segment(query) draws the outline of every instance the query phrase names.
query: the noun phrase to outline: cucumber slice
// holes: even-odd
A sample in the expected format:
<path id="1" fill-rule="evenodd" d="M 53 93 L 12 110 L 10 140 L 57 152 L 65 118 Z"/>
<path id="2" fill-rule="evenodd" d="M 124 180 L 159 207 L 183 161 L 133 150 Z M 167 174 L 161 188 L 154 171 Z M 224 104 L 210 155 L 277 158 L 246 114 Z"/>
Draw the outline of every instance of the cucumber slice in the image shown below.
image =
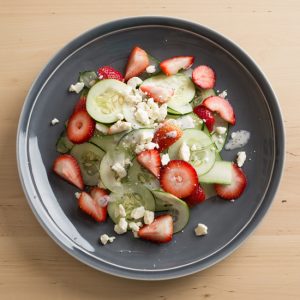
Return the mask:
<path id="1" fill-rule="evenodd" d="M 181 231 L 186 225 L 188 223 L 189 217 L 189 208 L 185 202 L 173 195 L 172 194 L 157 190 L 151 192 L 153 193 L 155 198 L 160 200 L 163 204 L 166 210 L 173 216 L 174 226 L 174 233 Z"/>
<path id="2" fill-rule="evenodd" d="M 183 136 L 175 143 L 169 148 L 168 152 L 171 159 L 179 159 L 178 153 L 183 142 L 185 142 L 190 148 L 191 153 L 189 162 L 195 169 L 199 177 L 210 170 L 213 166 L 215 162 L 215 156 L 216 150 L 214 145 L 210 137 L 202 131 L 197 129 L 187 129 L 183 131 Z M 192 150 L 194 144 L 197 149 Z"/>
<path id="3" fill-rule="evenodd" d="M 157 85 L 162 87 L 173 88 L 174 90 L 174 94 L 168 102 L 168 107 L 172 109 L 177 111 L 181 107 L 189 103 L 194 98 L 195 92 L 195 87 L 191 79 L 183 74 L 179 73 L 171 76 L 167 76 L 163 74 L 158 75 L 150 78 L 144 81 L 143 85 Z"/>
<path id="4" fill-rule="evenodd" d="M 190 114 L 185 115 L 178 118 L 176 120 L 178 124 L 183 130 L 186 129 L 196 129 L 203 130 L 204 126 L 204 124 L 202 120 L 195 114 L 194 113 L 190 113 Z M 194 121 L 193 122 L 191 125 L 190 118 Z"/>
<path id="5" fill-rule="evenodd" d="M 68 138 L 66 134 L 66 131 L 63 131 L 61 135 L 57 141 L 56 146 L 56 150 L 60 153 L 67 153 L 71 150 L 74 145 Z"/>
<path id="6" fill-rule="evenodd" d="M 135 158 L 132 162 L 132 166 L 129 168 L 128 173 L 128 181 L 131 182 L 138 183 L 146 187 L 151 190 L 158 189 L 159 189 L 160 185 L 160 184 L 156 177 L 138 163 L 136 159 Z"/>
<path id="7" fill-rule="evenodd" d="M 199 176 L 199 182 L 202 183 L 211 183 L 226 184 L 230 184 L 232 181 L 232 164 L 231 162 L 223 161 L 216 161 L 213 167 L 210 171 L 205 174 L 201 176 Z"/>
<path id="8" fill-rule="evenodd" d="M 84 183 L 91 186 L 98 184 L 99 178 L 99 171 L 100 163 L 105 153 L 98 147 L 90 143 L 85 143 L 81 144 L 76 144 L 72 149 L 70 153 L 77 161 L 79 165 L 83 179 Z"/>
<path id="9" fill-rule="evenodd" d="M 106 152 L 115 148 L 120 140 L 126 133 L 127 132 L 123 132 L 119 133 L 111 135 L 103 135 L 99 133 L 94 134 L 94 136 L 88 141 L 90 142 L 101 148 L 102 150 Z"/>
<path id="10" fill-rule="evenodd" d="M 87 110 L 91 117 L 98 121 L 102 123 L 112 123 L 118 121 L 118 114 L 122 112 L 122 108 L 125 101 L 125 97 L 131 92 L 131 88 L 124 83 L 120 81 L 113 79 L 106 79 L 99 82 L 92 86 L 87 96 L 87 102 L 86 104 Z"/>
<path id="11" fill-rule="evenodd" d="M 100 178 L 102 182 L 106 187 L 108 189 L 113 192 L 120 193 L 122 193 L 124 186 L 124 181 L 126 181 L 126 176 L 123 180 L 119 180 L 116 176 L 115 172 L 112 170 L 112 166 L 116 163 L 118 162 L 123 165 L 125 160 L 129 158 L 127 153 L 124 151 L 110 150 L 112 151 L 107 152 L 102 159 L 100 166 Z"/>
<path id="12" fill-rule="evenodd" d="M 191 104 L 189 103 L 185 105 L 184 105 L 180 107 L 179 107 L 175 110 L 169 107 L 168 108 L 168 113 L 173 114 L 180 115 L 184 115 L 192 112 L 193 110 L 193 108 Z"/>
<path id="13" fill-rule="evenodd" d="M 212 135 L 211 133 L 211 137 L 215 144 L 217 148 L 218 152 L 220 152 L 223 148 L 226 142 L 229 126 L 228 122 L 227 122 L 223 119 L 217 114 L 214 115 L 215 119 L 214 130 L 218 127 L 224 127 L 227 129 L 225 133 L 220 135 L 215 132 Z"/>
<path id="14" fill-rule="evenodd" d="M 201 102 L 207 98 L 211 96 L 216 96 L 216 93 L 214 89 L 198 89 L 198 95 L 201 99 Z"/>
<path id="15" fill-rule="evenodd" d="M 79 81 L 84 83 L 85 87 L 90 88 L 97 82 L 99 81 L 98 77 L 95 71 L 84 71 L 79 73 Z"/>
<path id="16" fill-rule="evenodd" d="M 150 191 L 146 188 L 140 185 L 130 184 L 126 184 L 123 189 L 123 193 L 114 193 L 114 192 L 110 194 L 110 200 L 108 204 L 108 213 L 110 217 L 114 223 L 118 223 L 120 217 L 117 217 L 115 213 L 118 208 L 119 204 L 121 204 L 124 206 L 126 213 L 126 219 L 129 221 L 134 221 L 131 217 L 131 213 L 133 209 L 142 206 L 147 210 L 154 211 L 155 209 L 155 201 L 153 196 Z"/>

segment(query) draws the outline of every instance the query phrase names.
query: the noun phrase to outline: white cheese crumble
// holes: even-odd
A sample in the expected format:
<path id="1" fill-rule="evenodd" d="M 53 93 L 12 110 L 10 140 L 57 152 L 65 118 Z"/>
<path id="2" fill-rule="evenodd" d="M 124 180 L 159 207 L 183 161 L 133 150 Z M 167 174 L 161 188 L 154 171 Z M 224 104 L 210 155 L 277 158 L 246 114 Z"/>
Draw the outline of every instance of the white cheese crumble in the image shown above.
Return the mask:
<path id="1" fill-rule="evenodd" d="M 224 90 L 224 91 L 218 94 L 218 96 L 225 99 L 227 96 L 228 95 L 227 90 Z"/>
<path id="2" fill-rule="evenodd" d="M 137 86 L 141 85 L 143 81 L 138 77 L 134 77 L 130 78 L 127 82 L 127 85 L 135 89 L 136 87 L 137 89 Z"/>
<path id="3" fill-rule="evenodd" d="M 154 137 L 154 133 L 150 131 L 143 130 L 141 131 L 140 132 L 140 133 L 138 137 L 139 141 L 137 141 L 141 144 L 144 144 L 152 141 L 153 137 Z"/>
<path id="4" fill-rule="evenodd" d="M 237 154 L 237 158 L 236 160 L 238 167 L 242 167 L 244 165 L 246 158 L 246 152 L 244 151 L 239 152 Z"/>
<path id="5" fill-rule="evenodd" d="M 75 192 L 75 196 L 78 200 L 80 198 L 81 194 L 80 192 Z"/>
<path id="6" fill-rule="evenodd" d="M 215 131 L 218 135 L 222 135 L 226 133 L 227 129 L 226 127 L 218 126 L 220 127 L 216 127 Z"/>
<path id="7" fill-rule="evenodd" d="M 119 216 L 125 218 L 126 216 L 126 212 L 124 206 L 121 204 L 119 204 L 117 208 L 116 206 L 115 213 L 115 217 L 118 218 Z"/>
<path id="8" fill-rule="evenodd" d="M 165 154 L 163 154 L 161 158 L 161 162 L 163 166 L 168 164 L 170 160 L 169 154 L 167 153 Z"/>
<path id="9" fill-rule="evenodd" d="M 105 135 L 109 134 L 108 133 L 108 129 L 109 130 L 107 126 L 103 124 L 97 123 L 96 124 L 96 130 L 97 130 L 101 133 Z"/>
<path id="10" fill-rule="evenodd" d="M 226 151 L 227 150 L 231 150 L 245 146 L 248 142 L 250 138 L 250 132 L 249 132 L 245 130 L 241 130 L 234 132 L 231 134 L 231 138 L 225 146 Z"/>
<path id="11" fill-rule="evenodd" d="M 134 238 L 139 238 L 138 231 L 132 231 L 133 233 Z"/>
<path id="12" fill-rule="evenodd" d="M 194 229 L 196 236 L 202 236 L 207 234 L 208 232 L 208 227 L 204 224 L 199 223 L 199 225 L 198 223 L 195 229 Z"/>
<path id="13" fill-rule="evenodd" d="M 146 68 L 146 72 L 150 74 L 151 74 L 156 72 L 156 68 L 155 65 L 150 65 Z"/>
<path id="14" fill-rule="evenodd" d="M 132 210 L 131 215 L 132 218 L 136 220 L 143 218 L 145 213 L 145 209 L 144 206 L 139 206 L 141 207 L 138 207 Z"/>
<path id="15" fill-rule="evenodd" d="M 123 167 L 125 166 L 120 163 L 121 162 L 117 162 L 113 165 L 112 165 L 111 169 L 115 172 L 118 178 L 118 179 L 122 179 L 122 178 L 126 177 L 127 173 L 126 169 Z"/>
<path id="16" fill-rule="evenodd" d="M 108 130 L 108 134 L 113 134 L 118 133 L 129 130 L 132 128 L 132 124 L 128 122 L 125 122 L 120 120 L 118 121 L 111 126 Z"/>
<path id="17" fill-rule="evenodd" d="M 54 126 L 60 122 L 57 118 L 53 118 L 51 122 L 51 125 Z"/>
<path id="18" fill-rule="evenodd" d="M 123 234 L 127 232 L 128 224 L 128 223 L 125 218 L 120 218 L 119 223 L 114 226 L 114 231 L 118 234 Z"/>
<path id="19" fill-rule="evenodd" d="M 84 83 L 82 82 L 78 82 L 75 84 L 71 84 L 69 88 L 69 92 L 76 92 L 77 94 L 81 92 L 84 87 Z"/>
<path id="20" fill-rule="evenodd" d="M 153 211 L 145 210 L 144 217 L 144 222 L 147 226 L 148 225 L 152 223 L 153 223 L 154 219 L 154 213 Z"/>
<path id="21" fill-rule="evenodd" d="M 135 113 L 135 119 L 142 124 L 147 125 L 151 124 L 150 123 L 149 116 L 148 112 L 143 108 L 141 106 L 140 108 L 138 107 L 136 112 Z M 145 102 L 140 102 L 143 103 Z"/>
<path id="22" fill-rule="evenodd" d="M 124 119 L 124 115 L 122 113 L 118 113 L 117 116 L 117 117 L 119 120 L 123 120 Z"/>
<path id="23" fill-rule="evenodd" d="M 138 223 L 132 222 L 129 223 L 129 228 L 134 232 L 135 232 L 139 231 L 140 227 L 136 224 Z"/>
<path id="24" fill-rule="evenodd" d="M 180 159 L 188 162 L 190 158 L 190 149 L 188 145 L 184 142 L 180 146 L 178 155 L 179 159 Z"/>
<path id="25" fill-rule="evenodd" d="M 100 240 L 103 245 L 105 245 L 109 242 L 112 243 L 115 239 L 115 237 L 113 236 L 109 237 L 107 234 L 103 234 L 100 236 Z"/>
<path id="26" fill-rule="evenodd" d="M 177 136 L 177 131 L 175 130 L 173 131 L 171 131 L 166 133 L 166 137 L 171 138 L 176 138 Z"/>
<path id="27" fill-rule="evenodd" d="M 190 129 L 195 128 L 195 123 L 192 117 L 188 116 L 183 116 L 185 117 L 182 117 L 176 120 L 176 122 L 175 122 L 177 126 L 179 126 L 182 130 L 186 129 Z"/>

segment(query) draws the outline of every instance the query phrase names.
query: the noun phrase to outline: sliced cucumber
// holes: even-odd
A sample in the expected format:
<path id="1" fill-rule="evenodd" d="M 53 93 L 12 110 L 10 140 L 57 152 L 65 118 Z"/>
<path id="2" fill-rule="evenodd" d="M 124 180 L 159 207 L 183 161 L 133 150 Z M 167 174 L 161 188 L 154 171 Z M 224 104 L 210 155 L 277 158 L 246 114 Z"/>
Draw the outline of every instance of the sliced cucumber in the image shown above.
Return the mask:
<path id="1" fill-rule="evenodd" d="M 168 113 L 173 114 L 184 115 L 192 112 L 193 110 L 193 108 L 191 104 L 189 103 L 184 105 L 180 107 L 179 107 L 175 110 L 169 107 L 168 108 Z"/>
<path id="2" fill-rule="evenodd" d="M 70 153 L 77 161 L 79 165 L 83 179 L 84 183 L 91 186 L 98 184 L 99 178 L 99 171 L 100 163 L 105 153 L 98 147 L 90 143 L 85 143 L 81 144 L 76 144 L 72 149 Z"/>
<path id="3" fill-rule="evenodd" d="M 179 73 L 171 76 L 167 76 L 163 74 L 158 75 L 150 78 L 144 81 L 143 85 L 155 85 L 163 87 L 172 88 L 174 89 L 174 94 L 168 102 L 168 107 L 172 109 L 177 111 L 178 108 L 183 106 L 189 103 L 194 98 L 195 92 L 195 87 L 191 79 L 183 74 Z"/>
<path id="4" fill-rule="evenodd" d="M 229 126 L 228 122 L 227 122 L 218 115 L 217 114 L 213 117 L 215 117 L 214 131 L 215 130 L 218 127 L 224 127 L 226 128 L 226 132 L 223 134 L 217 134 L 215 131 L 214 132 L 211 136 L 212 139 L 216 145 L 218 151 L 220 152 L 223 148 L 226 142 Z"/>
<path id="5" fill-rule="evenodd" d="M 146 187 L 151 190 L 157 189 L 161 186 L 157 178 L 139 164 L 135 158 L 132 162 L 132 167 L 131 165 L 128 171 L 128 181 L 131 182 L 138 183 Z"/>
<path id="6" fill-rule="evenodd" d="M 60 137 L 57 141 L 56 146 L 56 150 L 60 153 L 67 153 L 71 150 L 74 145 L 68 138 L 66 134 L 66 131 L 63 131 Z"/>
<path id="7" fill-rule="evenodd" d="M 99 81 L 98 77 L 95 71 L 84 71 L 79 73 L 79 81 L 84 83 L 85 87 L 90 88 L 97 82 Z"/>
<path id="8" fill-rule="evenodd" d="M 126 152 L 122 151 L 111 150 L 105 154 L 101 162 L 100 167 L 100 178 L 102 182 L 106 187 L 108 189 L 113 192 L 122 193 L 124 186 L 124 181 L 127 179 L 120 180 L 117 178 L 116 173 L 111 169 L 114 164 L 119 162 L 122 165 L 124 165 L 125 160 L 129 158 Z"/>
<path id="9" fill-rule="evenodd" d="M 96 120 L 102 123 L 112 123 L 118 121 L 118 114 L 122 112 L 122 108 L 125 101 L 125 98 L 132 89 L 124 83 L 120 81 L 113 79 L 106 79 L 99 82 L 92 86 L 87 96 L 87 101 L 86 105 L 88 113 Z"/>
<path id="10" fill-rule="evenodd" d="M 125 184 L 124 188 L 122 193 L 114 193 L 114 192 L 110 194 L 110 200 L 108 206 L 108 213 L 110 217 L 114 223 L 118 223 L 120 217 L 115 213 L 118 208 L 119 204 L 121 204 L 124 206 L 126 213 L 126 219 L 129 221 L 134 221 L 131 217 L 131 213 L 133 209 L 142 206 L 147 210 L 154 211 L 155 209 L 155 201 L 153 196 L 151 192 L 146 188 L 140 185 L 130 184 Z"/>
<path id="11" fill-rule="evenodd" d="M 196 129 L 203 130 L 204 124 L 202 120 L 195 114 L 193 113 L 191 113 L 180 117 L 176 119 L 176 121 L 181 128 L 181 129 L 185 130 L 186 129 Z M 191 118 L 193 121 L 191 125 L 190 123 Z"/>
<path id="12" fill-rule="evenodd" d="M 202 183 L 211 183 L 226 184 L 230 184 L 232 181 L 232 164 L 231 162 L 223 161 L 216 161 L 213 167 L 210 171 L 205 174 L 201 176 L 199 176 L 199 182 Z"/>
<path id="13" fill-rule="evenodd" d="M 213 166 L 215 162 L 215 154 L 216 152 L 215 147 L 210 137 L 202 131 L 197 129 L 187 129 L 183 131 L 183 136 L 175 143 L 169 148 L 168 152 L 171 159 L 179 159 L 179 151 L 182 144 L 184 141 L 189 147 L 191 153 L 189 163 L 191 163 L 197 172 L 198 176 L 202 175 L 209 171 Z M 197 148 L 194 151 L 193 148 Z"/>
<path id="14" fill-rule="evenodd" d="M 185 202 L 173 195 L 172 194 L 157 190 L 151 192 L 153 193 L 155 198 L 160 200 L 168 211 L 173 217 L 174 225 L 174 233 L 181 231 L 186 225 L 188 223 L 189 217 L 189 208 Z"/>
<path id="15" fill-rule="evenodd" d="M 103 135 L 99 133 L 94 134 L 94 136 L 88 141 L 99 147 L 106 152 L 115 148 L 120 140 L 126 133 L 127 132 L 123 132 L 119 133 L 111 135 Z"/>
<path id="16" fill-rule="evenodd" d="M 207 98 L 212 96 L 216 96 L 216 93 L 214 89 L 199 89 L 198 91 L 198 95 L 201 99 L 201 102 Z"/>

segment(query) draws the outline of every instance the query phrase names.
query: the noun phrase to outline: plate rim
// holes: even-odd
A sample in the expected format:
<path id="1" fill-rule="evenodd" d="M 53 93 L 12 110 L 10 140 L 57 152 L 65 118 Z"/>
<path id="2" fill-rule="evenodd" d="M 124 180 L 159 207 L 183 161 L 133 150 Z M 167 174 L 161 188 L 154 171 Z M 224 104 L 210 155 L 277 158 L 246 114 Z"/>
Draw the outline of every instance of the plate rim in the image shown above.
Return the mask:
<path id="1" fill-rule="evenodd" d="M 257 227 L 263 218 L 273 201 L 282 176 L 285 157 L 285 136 L 281 110 L 276 96 L 268 80 L 258 65 L 240 46 L 221 34 L 205 26 L 179 18 L 175 18 L 158 16 L 142 16 L 119 19 L 101 24 L 83 33 L 68 43 L 54 55 L 36 77 L 25 99 L 21 112 L 18 125 L 16 149 L 18 170 L 20 181 L 28 203 L 36 218 L 47 233 L 59 246 L 76 259 L 93 268 L 109 274 L 130 279 L 145 280 L 158 280 L 171 279 L 186 276 L 203 270 L 217 263 L 227 257 L 243 243 Z M 82 44 L 82 40 L 92 40 L 87 38 L 107 29 L 108 33 L 101 33 L 100 36 L 122 29 L 133 27 L 144 26 L 147 25 L 170 26 L 175 28 L 187 30 L 207 38 L 220 45 L 227 45 L 226 50 L 239 61 L 254 78 L 258 85 L 263 91 L 265 98 L 269 100 L 268 104 L 276 138 L 275 141 L 275 157 L 273 170 L 270 181 L 269 186 L 266 191 L 261 204 L 245 228 L 226 246 L 216 253 L 210 256 L 205 260 L 181 268 L 161 271 L 145 272 L 142 270 L 136 271 L 120 268 L 100 262 L 96 265 L 91 258 L 78 251 L 69 248 L 59 237 L 59 232 L 53 233 L 55 228 L 49 229 L 52 224 L 42 219 L 40 214 L 34 205 L 34 195 L 30 194 L 28 186 L 30 179 L 25 176 L 26 163 L 21 159 L 25 148 L 21 142 L 21 130 L 30 118 L 26 118 L 26 114 L 34 102 L 34 94 L 37 94 L 43 85 L 39 83 L 42 77 L 48 78 L 54 71 L 58 65 L 56 61 L 61 63 L 69 52 L 69 48 L 73 48 L 78 44 Z"/>

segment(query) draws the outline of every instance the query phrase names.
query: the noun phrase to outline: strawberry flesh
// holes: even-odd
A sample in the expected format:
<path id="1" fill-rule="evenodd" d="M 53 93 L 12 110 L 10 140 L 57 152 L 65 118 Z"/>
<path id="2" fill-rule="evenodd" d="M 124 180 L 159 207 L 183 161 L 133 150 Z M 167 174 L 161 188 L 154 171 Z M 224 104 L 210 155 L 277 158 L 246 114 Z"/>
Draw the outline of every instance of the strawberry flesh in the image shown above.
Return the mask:
<path id="1" fill-rule="evenodd" d="M 213 115 L 212 111 L 209 110 L 209 109 L 202 105 L 199 105 L 195 107 L 194 110 L 193 110 L 196 115 L 204 121 L 209 131 L 212 132 L 214 128 L 215 120 L 215 119 Z"/>
<path id="2" fill-rule="evenodd" d="M 104 67 L 100 67 L 97 71 L 97 74 L 100 79 L 113 79 L 118 80 L 123 82 L 124 80 L 124 78 L 122 74 L 118 71 L 113 68 L 114 67 L 108 66 L 102 66 Z"/>
<path id="3" fill-rule="evenodd" d="M 193 82 L 199 87 L 205 89 L 211 89 L 215 86 L 216 78 L 215 72 L 209 67 L 205 65 L 200 65 L 193 70 L 192 77 Z"/>
<path id="4" fill-rule="evenodd" d="M 199 183 L 194 190 L 191 195 L 183 199 L 190 207 L 192 207 L 205 201 L 206 197 L 205 193 L 202 187 L 201 187 Z"/>
<path id="5" fill-rule="evenodd" d="M 70 183 L 82 190 L 84 187 L 84 185 L 79 165 L 74 157 L 68 154 L 64 154 L 59 156 L 58 156 L 54 162 L 53 167 L 53 171 L 58 175 Z"/>
<path id="6" fill-rule="evenodd" d="M 185 69 L 183 70 L 187 69 L 192 66 L 192 65 L 194 61 L 194 57 L 192 56 L 178 56 L 165 60 L 160 63 L 160 67 L 163 72 L 168 76 L 177 74 L 179 70 Z"/>
<path id="7" fill-rule="evenodd" d="M 80 111 L 86 111 L 86 99 L 87 101 L 86 97 L 82 96 L 78 101 L 75 106 L 74 109 L 73 113 Z"/>
<path id="8" fill-rule="evenodd" d="M 150 85 L 143 85 L 139 88 L 150 97 L 154 99 L 154 101 L 160 103 L 164 103 L 170 100 L 174 93 L 174 90 L 171 88 L 162 87 L 158 86 Z"/>
<path id="9" fill-rule="evenodd" d="M 193 192 L 198 184 L 198 177 L 196 172 L 194 168 L 188 163 L 184 161 L 180 160 L 172 160 L 161 169 L 160 178 L 160 182 L 161 186 L 165 191 L 170 193 L 174 195 L 179 198 L 184 198 L 190 196 Z"/>
<path id="10" fill-rule="evenodd" d="M 158 243 L 166 243 L 172 240 L 173 234 L 173 220 L 171 215 L 160 215 L 159 217 L 155 218 L 155 220 L 151 224 L 143 226 L 138 232 L 138 236 L 143 239 Z"/>
<path id="11" fill-rule="evenodd" d="M 158 178 L 159 178 L 160 175 L 161 161 L 160 155 L 158 150 L 154 149 L 152 150 L 146 150 L 142 152 L 137 156 L 137 160 L 141 165 L 152 173 L 152 174 Z"/>

